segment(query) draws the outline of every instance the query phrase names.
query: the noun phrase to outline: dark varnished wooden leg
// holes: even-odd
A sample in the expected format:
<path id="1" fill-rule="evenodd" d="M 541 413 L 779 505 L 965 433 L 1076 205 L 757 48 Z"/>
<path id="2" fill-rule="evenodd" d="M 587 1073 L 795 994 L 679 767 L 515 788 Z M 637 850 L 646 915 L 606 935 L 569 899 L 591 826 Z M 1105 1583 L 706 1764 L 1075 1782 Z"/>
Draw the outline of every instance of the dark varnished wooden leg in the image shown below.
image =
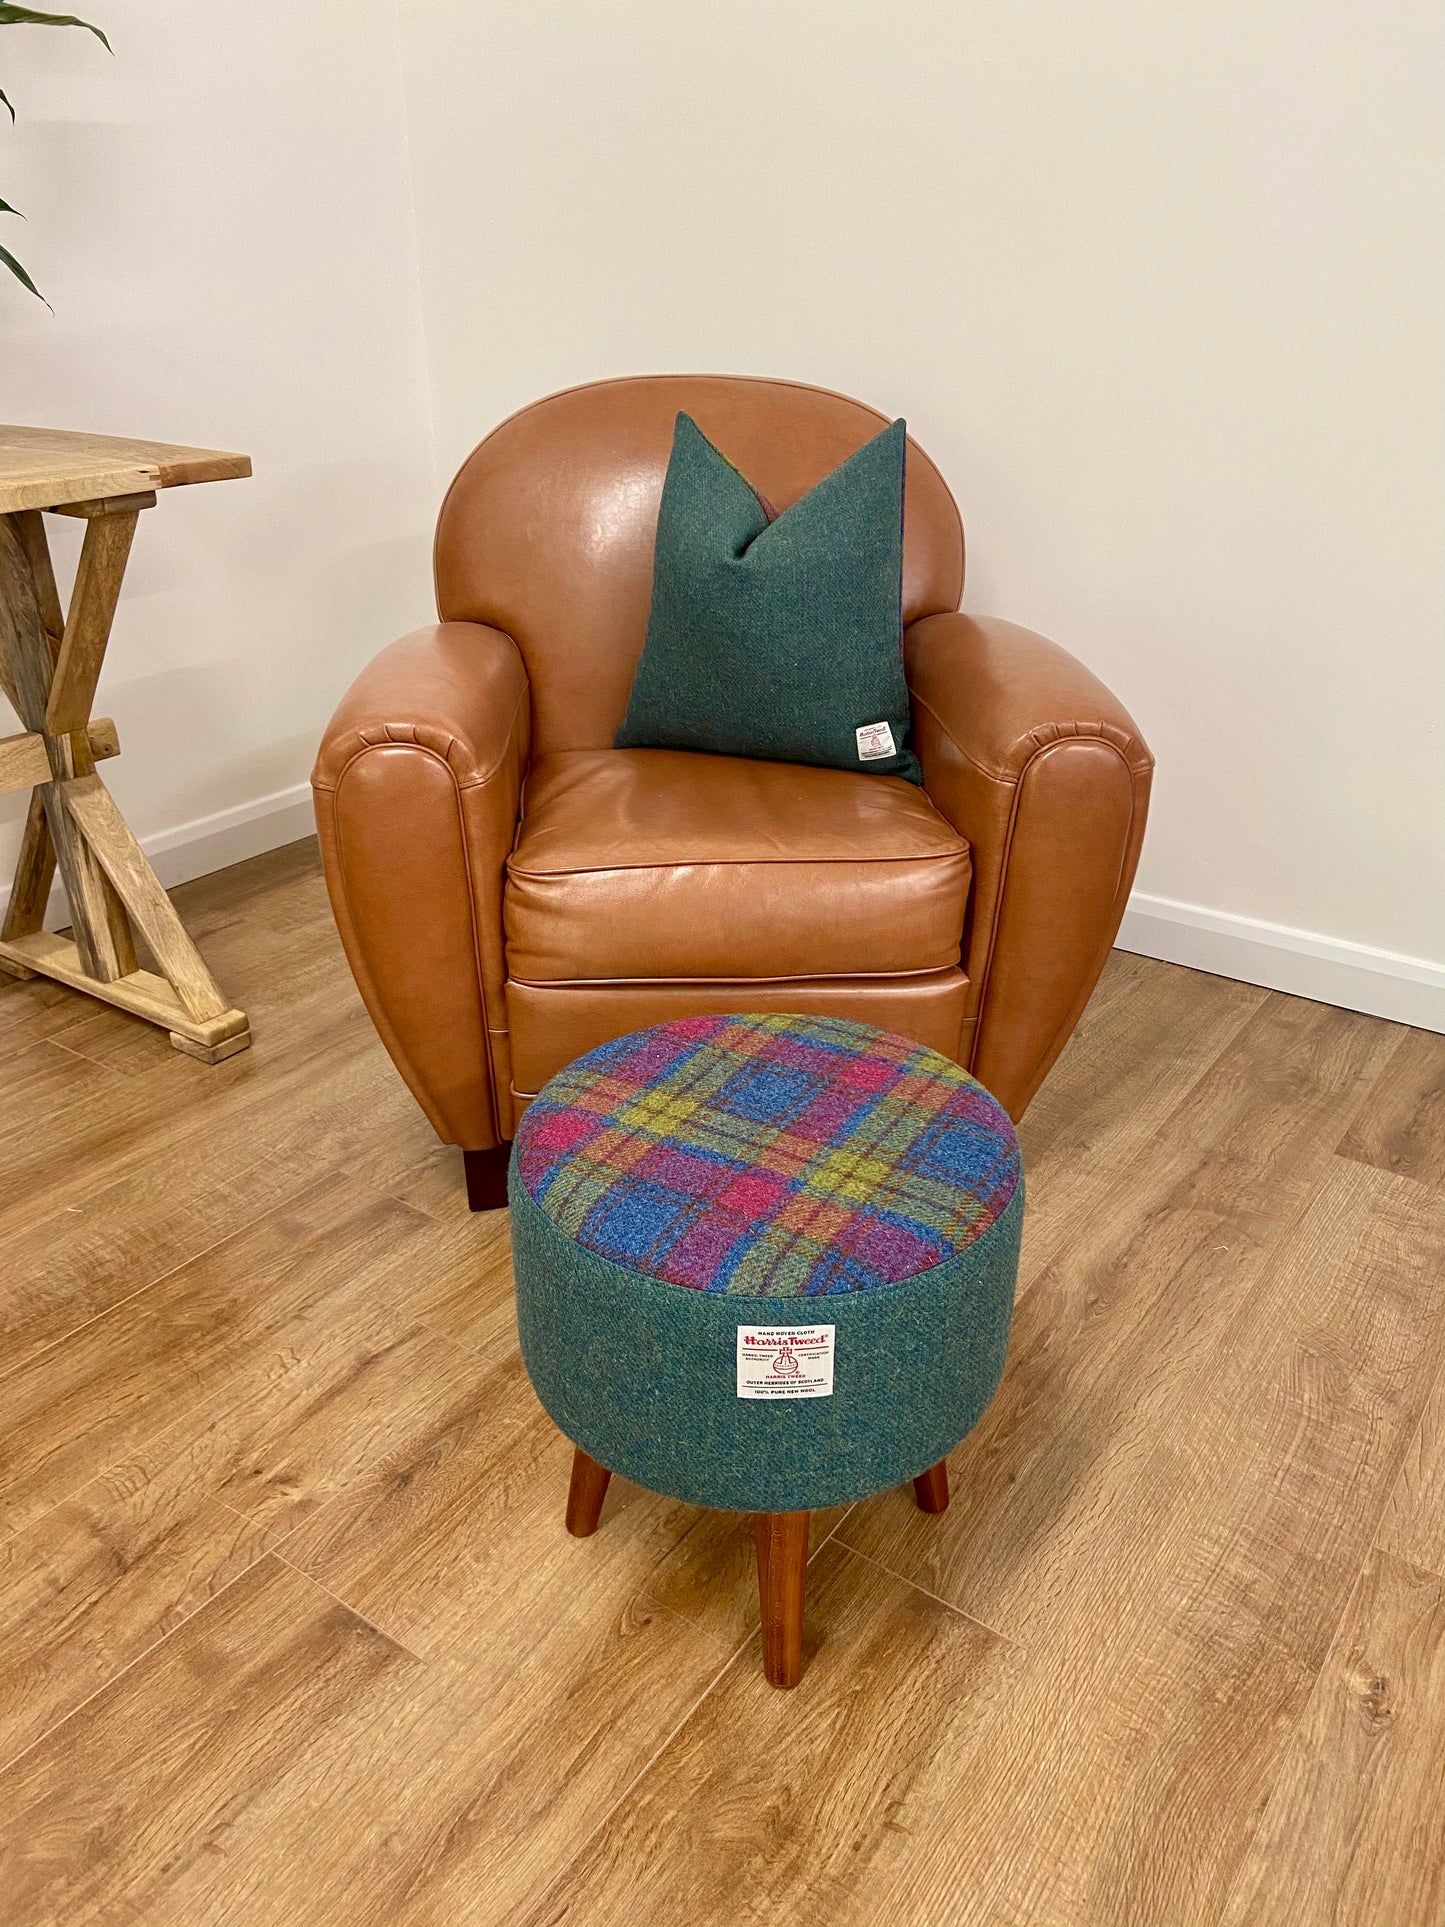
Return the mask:
<path id="1" fill-rule="evenodd" d="M 472 1212 L 505 1208 L 508 1202 L 507 1173 L 511 1147 L 509 1142 L 483 1150 L 464 1150 L 463 1155 L 469 1205 Z"/>
<path id="2" fill-rule="evenodd" d="M 579 1447 L 575 1449 L 566 1513 L 566 1530 L 574 1536 L 589 1537 L 597 1528 L 604 1499 L 611 1476 L 611 1472 L 598 1464 Z"/>
<path id="3" fill-rule="evenodd" d="M 913 1480 L 913 1485 L 917 1504 L 924 1512 L 939 1514 L 946 1510 L 949 1503 L 949 1490 L 946 1458 Z"/>
<path id="4" fill-rule="evenodd" d="M 764 1671 L 769 1684 L 789 1689 L 797 1684 L 801 1674 L 803 1617 L 810 1514 L 801 1512 L 755 1514 Z"/>

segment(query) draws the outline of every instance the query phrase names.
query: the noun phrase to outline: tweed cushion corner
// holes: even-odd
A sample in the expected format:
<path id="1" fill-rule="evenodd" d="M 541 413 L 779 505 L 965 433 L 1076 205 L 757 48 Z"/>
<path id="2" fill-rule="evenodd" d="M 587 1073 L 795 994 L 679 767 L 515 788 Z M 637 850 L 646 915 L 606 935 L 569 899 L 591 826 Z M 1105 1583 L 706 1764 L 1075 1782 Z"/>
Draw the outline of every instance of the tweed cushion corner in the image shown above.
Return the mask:
<path id="1" fill-rule="evenodd" d="M 785 1300 L 861 1292 L 902 1283 L 956 1258 L 1000 1220 L 1022 1182 L 1018 1145 L 1006 1112 L 964 1069 L 904 1037 L 846 1020 L 785 1015 L 691 1017 L 617 1039 L 586 1054 L 552 1080 L 523 1116 L 516 1137 L 515 1170 L 530 1199 L 563 1236 L 598 1257 L 668 1285 L 703 1293 Z"/>

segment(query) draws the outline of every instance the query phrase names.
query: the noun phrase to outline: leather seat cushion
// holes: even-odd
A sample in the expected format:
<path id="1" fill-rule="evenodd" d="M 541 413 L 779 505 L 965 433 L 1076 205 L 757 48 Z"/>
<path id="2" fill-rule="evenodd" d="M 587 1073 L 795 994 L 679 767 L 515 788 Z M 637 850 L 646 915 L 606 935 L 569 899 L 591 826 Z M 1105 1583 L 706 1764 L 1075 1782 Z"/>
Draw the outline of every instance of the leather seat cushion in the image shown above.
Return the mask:
<path id="1" fill-rule="evenodd" d="M 920 789 L 900 778 L 672 750 L 575 750 L 540 757 L 529 772 L 504 898 L 509 976 L 530 983 L 729 978 L 777 979 L 910 974 L 957 966 L 970 878 L 970 850 Z"/>
<path id="2" fill-rule="evenodd" d="M 581 1055 L 615 1037 L 658 1023 L 682 1018 L 748 1011 L 850 1019 L 894 1031 L 965 1065 L 971 1052 L 973 1020 L 964 1017 L 969 981 L 960 969 L 895 976 L 775 980 L 677 979 L 664 983 L 528 984 L 512 978 L 506 986 L 507 1031 L 492 1034 L 508 1043 L 514 1119 L 552 1076 Z"/>

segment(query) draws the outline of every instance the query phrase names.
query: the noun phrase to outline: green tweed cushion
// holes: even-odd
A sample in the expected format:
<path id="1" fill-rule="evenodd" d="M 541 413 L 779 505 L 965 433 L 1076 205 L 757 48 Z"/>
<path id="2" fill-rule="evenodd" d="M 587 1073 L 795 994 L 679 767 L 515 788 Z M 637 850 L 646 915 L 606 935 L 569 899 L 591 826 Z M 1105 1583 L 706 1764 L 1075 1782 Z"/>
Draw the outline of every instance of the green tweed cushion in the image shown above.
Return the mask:
<path id="1" fill-rule="evenodd" d="M 903 666 L 901 613 L 906 426 L 895 421 L 774 520 L 762 498 L 684 413 L 679 413 L 658 519 L 652 601 L 646 640 L 616 747 L 668 747 L 830 766 L 922 780 L 910 743 L 910 707 Z"/>
<path id="2" fill-rule="evenodd" d="M 976 1422 L 1000 1378 L 1009 1330 L 1024 1194 L 1017 1144 L 1007 1116 L 967 1073 L 937 1054 L 893 1034 L 839 1020 L 750 1015 L 689 1019 L 620 1038 L 581 1058 L 547 1085 L 518 1127 L 509 1188 L 523 1358 L 542 1402 L 564 1433 L 608 1469 L 696 1504 L 751 1511 L 804 1510 L 852 1500 L 913 1477 L 942 1458 Z M 764 1390 L 745 1377 L 744 1344 L 762 1346 Z M 826 1351 L 831 1390 L 807 1376 Z"/>

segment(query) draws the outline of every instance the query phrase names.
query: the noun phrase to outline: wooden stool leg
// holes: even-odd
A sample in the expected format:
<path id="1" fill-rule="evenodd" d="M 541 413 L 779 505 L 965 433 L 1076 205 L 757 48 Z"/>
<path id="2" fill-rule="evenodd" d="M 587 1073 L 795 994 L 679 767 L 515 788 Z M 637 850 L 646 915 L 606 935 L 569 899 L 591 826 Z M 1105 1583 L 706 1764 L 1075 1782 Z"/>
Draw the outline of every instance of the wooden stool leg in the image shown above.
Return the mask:
<path id="1" fill-rule="evenodd" d="M 781 1513 L 759 1513 L 755 1517 L 764 1671 L 769 1684 L 784 1688 L 796 1687 L 801 1674 L 803 1617 L 809 1530 L 808 1511 Z"/>
<path id="2" fill-rule="evenodd" d="M 604 1499 L 611 1476 L 610 1471 L 596 1463 L 580 1448 L 575 1448 L 566 1513 L 566 1530 L 575 1537 L 589 1537 L 597 1528 Z"/>
<path id="3" fill-rule="evenodd" d="M 949 1491 L 946 1458 L 913 1480 L 916 1501 L 919 1507 L 926 1512 L 936 1514 L 944 1512 L 949 1504 Z"/>
<path id="4" fill-rule="evenodd" d="M 495 1147 L 481 1150 L 464 1150 L 463 1155 L 469 1207 L 473 1212 L 505 1208 L 508 1202 L 508 1165 L 512 1144 L 505 1142 Z"/>

